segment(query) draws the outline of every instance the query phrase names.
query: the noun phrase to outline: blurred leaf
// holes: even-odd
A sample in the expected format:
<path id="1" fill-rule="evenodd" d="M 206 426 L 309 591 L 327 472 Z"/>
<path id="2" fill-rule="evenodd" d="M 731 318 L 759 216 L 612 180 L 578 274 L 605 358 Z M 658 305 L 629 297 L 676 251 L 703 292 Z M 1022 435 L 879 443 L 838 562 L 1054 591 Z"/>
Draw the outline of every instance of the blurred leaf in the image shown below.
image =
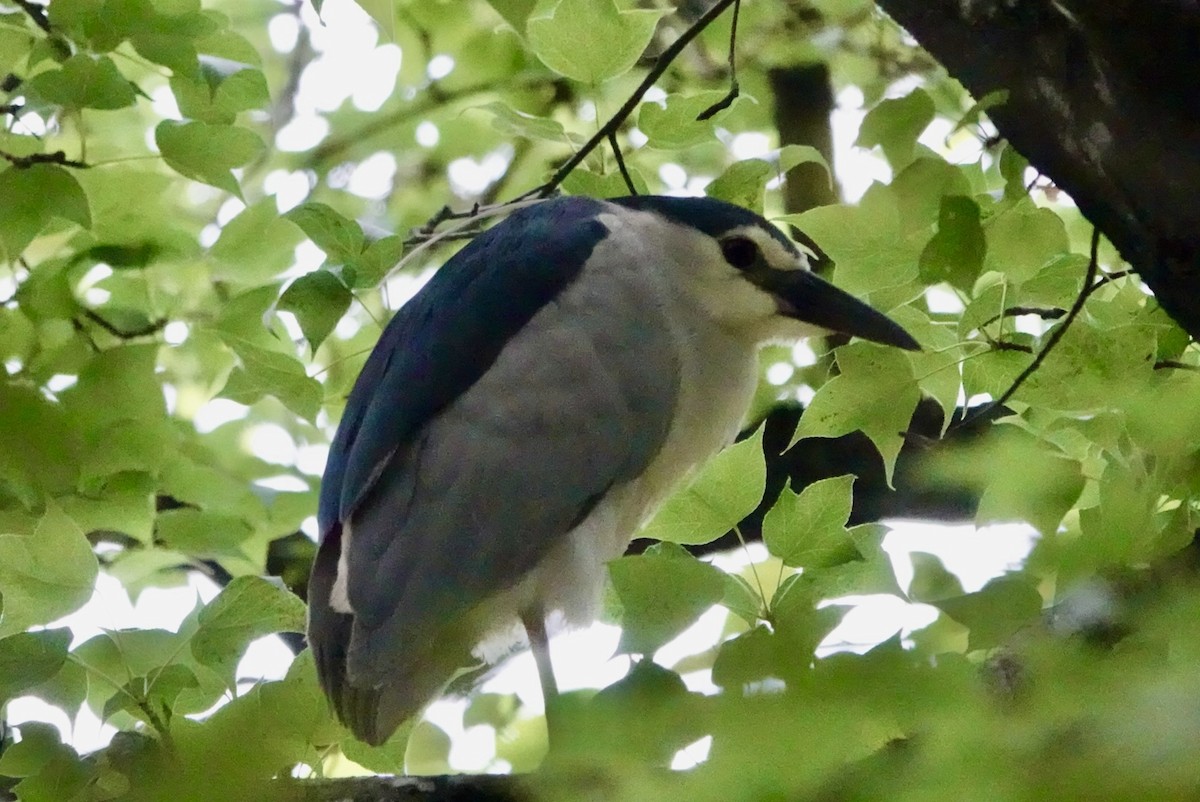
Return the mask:
<path id="1" fill-rule="evenodd" d="M 623 557 L 608 564 L 610 577 L 623 608 L 621 650 L 627 653 L 651 654 L 690 625 L 705 611 L 722 600 L 724 593 L 723 573 L 711 565 L 698 561 L 677 545 L 664 543 L 653 547 L 641 555 Z"/>
<path id="2" fill-rule="evenodd" d="M 719 89 L 689 95 L 673 94 L 666 97 L 664 106 L 654 102 L 644 102 L 640 107 L 637 126 L 648 138 L 647 144 L 651 147 L 667 150 L 677 150 L 712 140 L 714 136 L 714 120 L 696 120 L 699 115 L 724 97 L 725 93 Z"/>
<path id="3" fill-rule="evenodd" d="M 314 353 L 334 329 L 348 308 L 354 297 L 340 280 L 327 271 L 318 270 L 300 277 L 290 284 L 280 298 L 279 309 L 294 313 L 307 342 Z"/>
<path id="4" fill-rule="evenodd" d="M 751 625 L 756 624 L 761 617 L 763 609 L 763 601 L 758 591 L 742 576 L 734 574 L 725 574 L 724 579 L 725 591 L 721 603 L 725 607 Z"/>
<path id="5" fill-rule="evenodd" d="M 929 285 L 945 281 L 959 289 L 969 292 L 982 268 L 987 247 L 980 221 L 979 206 L 969 198 L 954 196 L 942 197 L 937 232 L 922 251 L 919 264 L 921 279 Z"/>
<path id="6" fill-rule="evenodd" d="M 70 629 L 60 628 L 35 632 L 18 633 L 0 639 L 0 704 L 23 693 L 32 687 L 54 677 L 66 662 L 68 646 L 71 640 Z"/>
<path id="7" fill-rule="evenodd" d="M 766 472 L 762 442 L 763 433 L 761 427 L 754 435 L 725 449 L 707 463 L 691 483 L 670 497 L 641 532 L 641 536 L 658 540 L 691 545 L 708 543 L 726 533 L 757 508 L 762 499 L 766 480 Z"/>
<path id="8" fill-rule="evenodd" d="M 79 608 L 91 597 L 98 569 L 97 560 L 84 534 L 72 520 L 57 506 L 49 505 L 35 529 L 30 535 L 0 534 L 0 591 L 4 599 L 4 615 L 0 622 L 0 635 L 18 632 L 31 625 L 47 623 Z"/>
<path id="9" fill-rule="evenodd" d="M 182 114 L 188 118 L 211 124 L 232 124 L 241 111 L 266 107 L 270 100 L 266 79 L 261 71 L 249 65 L 226 59 L 205 56 L 200 58 L 200 74 L 194 78 L 182 73 L 173 74 L 170 84 Z"/>
<path id="10" fill-rule="evenodd" d="M 613 0 L 561 0 L 548 16 L 529 19 L 526 28 L 530 44 L 538 58 L 550 69 L 568 78 L 590 84 L 597 84 L 620 75 L 631 69 L 648 45 L 663 11 L 655 9 L 618 10 Z"/>
<path id="11" fill-rule="evenodd" d="M 903 98 L 884 100 L 869 111 L 863 120 L 856 145 L 865 148 L 880 146 L 893 169 L 900 170 L 913 160 L 917 139 L 933 119 L 935 111 L 934 104 L 928 93 L 921 89 L 916 89 Z"/>
<path id="12" fill-rule="evenodd" d="M 527 19 L 537 5 L 536 0 L 488 0 L 489 5 L 493 7 L 516 32 L 520 34 L 524 33 Z"/>
<path id="13" fill-rule="evenodd" d="M 211 602 L 199 612 L 199 628 L 191 642 L 192 655 L 201 663 L 212 667 L 232 682 L 234 668 L 250 641 L 261 636 L 278 632 L 304 632 L 306 623 L 306 609 L 303 601 L 279 585 L 257 577 L 243 576 L 236 578 Z"/>
<path id="14" fill-rule="evenodd" d="M 532 115 L 518 110 L 502 101 L 493 101 L 475 108 L 492 114 L 492 126 L 507 136 L 549 141 L 561 143 L 573 141 L 578 138 L 568 135 L 562 124 L 551 118 Z"/>
<path id="15" fill-rule="evenodd" d="M 27 168 L 10 168 L 0 172 L 0 209 L 6 210 L 0 217 L 0 242 L 9 261 L 14 260 L 54 218 L 66 219 L 88 229 L 92 223 L 87 197 L 76 179 L 67 169 L 51 164 L 35 164 Z"/>
<path id="16" fill-rule="evenodd" d="M 244 128 L 228 125 L 210 124 L 203 122 L 180 122 L 165 120 L 155 128 L 155 141 L 167 164 L 182 175 L 226 191 L 240 198 L 241 190 L 231 170 L 245 165 L 260 155 L 265 146 L 258 135 Z"/>
<path id="17" fill-rule="evenodd" d="M 932 601 L 934 605 L 952 618 L 970 629 L 969 649 L 984 649 L 1003 644 L 1005 640 L 1020 628 L 1034 624 L 1042 610 L 1042 599 L 1036 589 L 1024 578 L 1014 575 L 1001 577 L 991 581 L 978 592 Z"/>
<path id="18" fill-rule="evenodd" d="M 1034 278 L 1040 269 L 1054 258 L 1068 251 L 1069 244 L 1062 220 L 1051 210 L 1034 206 L 1031 201 L 1025 200 L 1013 207 L 999 212 L 984 223 L 987 248 L 985 269 L 998 271 L 1017 283 Z"/>
<path id="19" fill-rule="evenodd" d="M 909 554 L 913 569 L 913 575 L 908 594 L 909 598 L 918 602 L 929 602 L 964 595 L 964 591 L 958 578 L 946 569 L 938 555 L 917 551 Z"/>
<path id="20" fill-rule="evenodd" d="M 427 720 L 421 720 L 414 727 L 408 739 L 405 760 L 406 772 L 413 775 L 441 775 L 450 772 L 449 756 L 451 747 L 451 740 L 444 730 Z"/>
<path id="21" fill-rule="evenodd" d="M 275 199 L 267 198 L 246 208 L 223 226 L 219 236 L 208 253 L 213 259 L 212 275 L 214 279 L 245 284 L 257 284 L 271 279 L 293 263 L 295 246 L 301 241 L 300 233 L 277 213 Z"/>
<path id="22" fill-rule="evenodd" d="M 572 171 L 563 182 L 564 191 L 574 194 L 602 198 L 612 198 L 628 196 L 630 192 L 624 178 L 617 169 L 603 175 L 580 167 Z M 630 173 L 639 194 L 647 194 L 648 190 L 646 180 L 636 168 L 630 168 Z"/>
<path id="23" fill-rule="evenodd" d="M 357 222 L 347 219 L 326 204 L 314 202 L 308 202 L 297 207 L 286 213 L 285 217 L 298 225 L 313 242 L 326 253 L 329 259 L 335 263 L 349 263 L 358 257 L 364 249 L 364 235 L 361 227 Z"/>
<path id="24" fill-rule="evenodd" d="M 230 374 L 222 393 L 225 398 L 249 405 L 268 395 L 276 397 L 297 415 L 310 420 L 315 418 L 322 400 L 321 384 L 307 375 L 303 365 L 296 359 L 285 354 L 246 344 L 240 344 L 235 348 L 243 367 L 237 368 Z"/>
<path id="25" fill-rule="evenodd" d="M 49 101 L 68 108 L 78 109 L 89 108 L 107 110 L 118 109 L 135 104 L 136 96 L 133 85 L 119 72 L 112 60 L 105 56 L 93 57 L 79 52 L 65 61 L 60 69 L 40 73 L 29 82 L 30 88 Z"/>

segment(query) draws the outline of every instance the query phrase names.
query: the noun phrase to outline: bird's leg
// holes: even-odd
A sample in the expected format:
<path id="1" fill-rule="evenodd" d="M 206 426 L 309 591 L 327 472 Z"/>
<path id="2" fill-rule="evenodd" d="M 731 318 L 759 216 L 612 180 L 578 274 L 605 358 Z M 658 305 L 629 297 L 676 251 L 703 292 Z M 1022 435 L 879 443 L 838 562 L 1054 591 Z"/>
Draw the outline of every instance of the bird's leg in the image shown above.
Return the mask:
<path id="1" fill-rule="evenodd" d="M 550 654 L 544 615 L 539 607 L 522 611 L 520 616 L 528 637 L 537 668 L 542 690 L 547 725 L 548 739 L 553 744 L 555 728 L 554 723 L 555 718 L 554 711 L 557 705 L 558 689 Z"/>

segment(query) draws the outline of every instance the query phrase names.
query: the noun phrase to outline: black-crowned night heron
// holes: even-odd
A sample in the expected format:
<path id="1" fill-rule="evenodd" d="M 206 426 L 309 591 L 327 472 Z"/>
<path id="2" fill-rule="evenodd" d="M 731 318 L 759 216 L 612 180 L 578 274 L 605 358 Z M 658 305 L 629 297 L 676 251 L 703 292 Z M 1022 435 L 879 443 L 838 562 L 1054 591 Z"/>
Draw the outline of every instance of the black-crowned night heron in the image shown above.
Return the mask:
<path id="1" fill-rule="evenodd" d="M 462 248 L 390 322 L 353 388 L 330 452 L 320 498 L 321 541 L 311 577 L 309 636 L 322 686 L 339 716 L 360 739 L 377 745 L 436 695 L 466 655 L 490 633 L 525 624 L 546 695 L 555 692 L 545 633 L 545 615 L 560 610 L 571 621 L 587 620 L 598 601 L 607 562 L 621 555 L 641 525 L 684 477 L 734 438 L 755 390 L 760 345 L 832 330 L 911 350 L 918 344 L 896 323 L 811 273 L 805 257 L 789 239 L 756 213 L 713 199 L 642 196 L 606 201 L 567 196 L 524 208 Z"/>

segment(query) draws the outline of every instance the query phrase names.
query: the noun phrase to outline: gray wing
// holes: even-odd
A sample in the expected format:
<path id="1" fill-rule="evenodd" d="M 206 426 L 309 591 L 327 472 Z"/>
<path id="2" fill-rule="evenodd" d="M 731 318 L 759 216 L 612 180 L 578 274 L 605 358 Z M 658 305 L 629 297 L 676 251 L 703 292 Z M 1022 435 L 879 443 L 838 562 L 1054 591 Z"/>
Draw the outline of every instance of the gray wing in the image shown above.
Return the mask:
<path id="1" fill-rule="evenodd" d="M 429 661 L 454 633 L 456 619 L 488 598 L 518 583 L 582 519 L 609 488 L 638 476 L 658 452 L 670 426 L 678 392 L 679 369 L 672 331 L 653 294 L 628 283 L 620 280 L 584 282 L 591 291 L 574 284 L 540 312 L 505 347 L 488 371 L 464 394 L 421 429 L 408 445 L 398 451 L 351 519 L 347 585 L 354 618 L 348 651 L 348 679 L 353 685 L 404 684 L 398 666 Z"/>

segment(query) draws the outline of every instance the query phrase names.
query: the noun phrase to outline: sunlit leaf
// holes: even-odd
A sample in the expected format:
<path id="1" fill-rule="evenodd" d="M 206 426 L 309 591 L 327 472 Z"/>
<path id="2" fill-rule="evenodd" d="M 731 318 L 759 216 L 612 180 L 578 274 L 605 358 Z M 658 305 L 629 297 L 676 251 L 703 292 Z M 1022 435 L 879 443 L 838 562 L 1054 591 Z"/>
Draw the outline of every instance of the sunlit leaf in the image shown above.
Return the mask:
<path id="1" fill-rule="evenodd" d="M 657 9 L 618 10 L 613 0 L 561 0 L 548 16 L 528 19 L 527 32 L 533 50 L 546 66 L 563 76 L 589 84 L 597 84 L 627 72 L 645 49 L 663 12 Z"/>
<path id="2" fill-rule="evenodd" d="M 724 584 L 720 570 L 697 560 L 675 544 L 660 544 L 641 555 L 625 557 L 609 563 L 609 573 L 623 608 L 621 650 L 630 653 L 650 654 L 695 621 L 703 612 L 723 598 Z"/>
<path id="3" fill-rule="evenodd" d="M 682 544 L 700 544 L 709 542 L 728 532 L 760 504 L 765 486 L 766 472 L 762 448 L 762 429 L 752 436 L 727 448 L 710 460 L 691 483 L 668 499 L 642 531 L 642 536 Z"/>

